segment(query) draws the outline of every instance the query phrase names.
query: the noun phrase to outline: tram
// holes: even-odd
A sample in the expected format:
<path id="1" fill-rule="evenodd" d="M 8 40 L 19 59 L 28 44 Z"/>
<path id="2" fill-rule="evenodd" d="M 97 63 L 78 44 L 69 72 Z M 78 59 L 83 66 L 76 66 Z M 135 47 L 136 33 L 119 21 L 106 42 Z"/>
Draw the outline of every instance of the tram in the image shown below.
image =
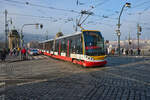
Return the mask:
<path id="1" fill-rule="evenodd" d="M 89 67 L 104 66 L 107 62 L 105 58 L 106 58 L 104 47 L 104 39 L 100 31 L 92 30 L 82 30 L 81 32 L 77 32 L 73 34 L 56 38 L 54 39 L 43 41 L 39 43 L 39 49 L 38 47 L 39 52 L 45 54 L 43 55 L 51 56 L 51 57 L 63 60 L 72 62 L 73 63 L 81 65 L 85 67 Z"/>

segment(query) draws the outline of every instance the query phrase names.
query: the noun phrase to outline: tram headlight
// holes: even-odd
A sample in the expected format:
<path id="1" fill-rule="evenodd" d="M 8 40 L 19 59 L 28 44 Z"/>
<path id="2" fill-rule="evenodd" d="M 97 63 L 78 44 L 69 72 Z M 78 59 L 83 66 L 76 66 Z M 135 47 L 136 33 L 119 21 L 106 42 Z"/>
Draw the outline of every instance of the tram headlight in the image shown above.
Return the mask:
<path id="1" fill-rule="evenodd" d="M 85 55 L 85 59 L 88 60 L 94 60 L 92 57 Z"/>
<path id="2" fill-rule="evenodd" d="M 90 59 L 90 60 L 94 60 L 91 56 Z"/>
<path id="3" fill-rule="evenodd" d="M 93 60 L 93 58 L 92 57 L 88 57 L 89 60 Z"/>

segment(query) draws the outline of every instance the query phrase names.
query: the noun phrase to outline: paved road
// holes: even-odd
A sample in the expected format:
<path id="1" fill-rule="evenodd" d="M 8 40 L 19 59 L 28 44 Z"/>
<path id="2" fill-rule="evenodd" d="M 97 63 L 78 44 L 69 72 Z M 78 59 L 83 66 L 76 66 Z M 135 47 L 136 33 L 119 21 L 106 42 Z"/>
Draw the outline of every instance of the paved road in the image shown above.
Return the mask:
<path id="1" fill-rule="evenodd" d="M 17 62 L 1 63 L 0 69 L 1 68 L 0 78 L 1 82 L 5 82 L 5 86 L 6 88 L 4 92 L 1 92 L 1 96 L 6 98 L 4 100 L 150 100 L 150 58 L 148 57 L 144 58 L 140 57 L 108 57 L 108 63 L 105 67 L 95 68 L 84 68 L 78 65 L 75 65 L 71 63 L 58 60 L 54 59 L 41 55 L 39 56 L 31 57 L 30 60 Z"/>

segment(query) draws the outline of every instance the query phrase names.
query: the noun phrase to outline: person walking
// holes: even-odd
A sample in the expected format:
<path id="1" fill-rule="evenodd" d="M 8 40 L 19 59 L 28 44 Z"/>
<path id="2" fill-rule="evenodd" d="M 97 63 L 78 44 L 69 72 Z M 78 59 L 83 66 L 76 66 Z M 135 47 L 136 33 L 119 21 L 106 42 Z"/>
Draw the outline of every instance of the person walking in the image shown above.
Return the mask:
<path id="1" fill-rule="evenodd" d="M 17 48 L 17 54 L 16 54 L 18 57 L 20 50 L 20 48 Z"/>
<path id="2" fill-rule="evenodd" d="M 21 59 L 24 60 L 26 59 L 26 49 L 24 47 L 21 51 Z"/>
<path id="3" fill-rule="evenodd" d="M 131 57 L 133 54 L 133 49 L 131 49 L 130 51 Z"/>
<path id="4" fill-rule="evenodd" d="M 127 48 L 125 52 L 126 56 L 127 56 L 129 52 L 129 50 Z"/>
<path id="5" fill-rule="evenodd" d="M 6 55 L 7 53 L 5 48 L 3 48 L 3 50 L 1 52 L 0 57 L 2 61 L 5 61 L 6 57 Z"/>
<path id="6" fill-rule="evenodd" d="M 138 56 L 140 56 L 141 51 L 139 47 L 137 50 Z"/>
<path id="7" fill-rule="evenodd" d="M 16 56 L 16 48 L 14 48 L 13 51 L 13 55 Z"/>

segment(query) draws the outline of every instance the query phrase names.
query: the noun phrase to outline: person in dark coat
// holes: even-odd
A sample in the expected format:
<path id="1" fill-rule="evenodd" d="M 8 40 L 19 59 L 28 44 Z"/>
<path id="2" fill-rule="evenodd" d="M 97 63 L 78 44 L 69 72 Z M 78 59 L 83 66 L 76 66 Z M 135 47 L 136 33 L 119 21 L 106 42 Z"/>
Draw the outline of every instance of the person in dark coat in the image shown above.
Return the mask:
<path id="1" fill-rule="evenodd" d="M 141 52 L 141 51 L 139 47 L 137 50 L 138 54 L 139 56 Z"/>
<path id="2" fill-rule="evenodd" d="M 7 52 L 5 48 L 3 48 L 3 50 L 1 52 L 0 57 L 1 55 L 1 60 L 4 61 L 5 61 Z"/>
<path id="3" fill-rule="evenodd" d="M 131 49 L 130 52 L 131 55 L 133 55 L 133 49 Z"/>
<path id="4" fill-rule="evenodd" d="M 127 56 L 129 51 L 127 48 L 125 52 Z"/>

